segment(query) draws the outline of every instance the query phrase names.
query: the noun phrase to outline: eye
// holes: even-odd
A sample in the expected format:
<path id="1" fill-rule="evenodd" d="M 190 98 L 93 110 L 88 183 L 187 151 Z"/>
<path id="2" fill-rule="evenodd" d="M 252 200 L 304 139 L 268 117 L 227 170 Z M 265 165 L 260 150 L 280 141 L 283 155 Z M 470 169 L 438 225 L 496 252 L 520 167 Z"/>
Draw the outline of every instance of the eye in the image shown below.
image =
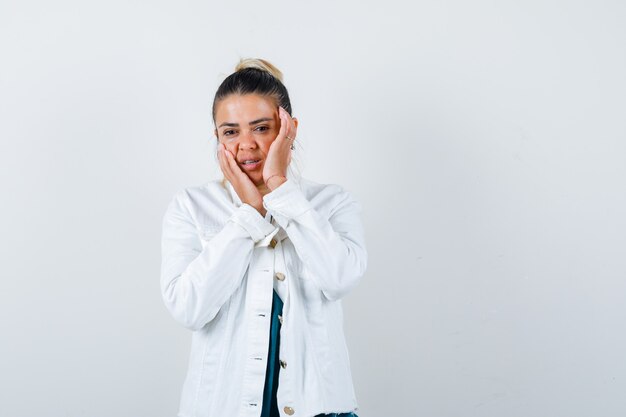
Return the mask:
<path id="1" fill-rule="evenodd" d="M 267 126 L 259 126 L 254 130 L 261 131 L 265 131 L 269 129 L 269 127 Z"/>
<path id="2" fill-rule="evenodd" d="M 223 133 L 224 136 L 228 136 L 232 134 L 234 134 L 234 130 L 225 130 Z"/>

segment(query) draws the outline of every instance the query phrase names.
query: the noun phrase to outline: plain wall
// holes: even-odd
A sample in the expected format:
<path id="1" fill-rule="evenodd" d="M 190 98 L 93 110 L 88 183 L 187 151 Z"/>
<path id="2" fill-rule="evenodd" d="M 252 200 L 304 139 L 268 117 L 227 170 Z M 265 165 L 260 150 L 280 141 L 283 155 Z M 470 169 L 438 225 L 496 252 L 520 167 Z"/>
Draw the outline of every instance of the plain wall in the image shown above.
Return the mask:
<path id="1" fill-rule="evenodd" d="M 0 152 L 2 288 L 0 292 L 0 417 L 174 417 L 187 364 L 191 333 L 174 322 L 165 309 L 159 291 L 161 219 L 174 192 L 219 177 L 210 112 L 215 90 L 241 57 L 266 57 L 282 70 L 300 123 L 296 150 L 305 178 L 343 185 L 362 203 L 370 263 L 362 284 L 344 299 L 345 325 L 361 417 L 483 417 L 626 416 L 626 331 L 626 195 L 625 188 L 626 6 L 621 1 L 473 1 L 290 2 L 114 1 L 4 1 L 0 2 Z"/>

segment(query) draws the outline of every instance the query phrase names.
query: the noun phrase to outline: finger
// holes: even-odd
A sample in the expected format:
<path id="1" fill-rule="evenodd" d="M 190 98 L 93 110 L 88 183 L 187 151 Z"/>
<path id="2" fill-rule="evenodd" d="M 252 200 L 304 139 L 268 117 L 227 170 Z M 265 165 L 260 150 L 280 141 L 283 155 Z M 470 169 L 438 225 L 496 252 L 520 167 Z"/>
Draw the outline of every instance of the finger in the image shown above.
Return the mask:
<path id="1" fill-rule="evenodd" d="M 224 149 L 222 144 L 220 143 L 219 142 L 217 151 L 218 159 L 220 167 L 221 170 L 224 171 L 224 167 L 225 163 L 224 158 Z"/>
<path id="2" fill-rule="evenodd" d="M 293 120 L 293 119 L 285 109 L 281 107 L 282 111 L 282 116 L 284 117 L 284 121 L 286 125 L 286 129 L 285 136 L 290 138 L 292 139 L 288 139 L 289 141 L 294 140 L 297 132 L 297 129 Z"/>
<path id="3" fill-rule="evenodd" d="M 291 152 L 291 145 L 293 137 L 289 132 L 290 126 L 291 121 L 288 113 L 281 107 L 280 117 L 281 121 L 281 130 L 275 142 L 279 142 L 271 144 L 276 148 L 281 150 L 278 152 L 284 156 L 285 154 L 289 155 Z M 286 137 L 289 136 L 289 139 Z"/>
<path id="4" fill-rule="evenodd" d="M 220 168 L 222 171 L 225 177 L 231 182 L 232 182 L 232 176 L 233 178 L 232 172 L 226 158 L 225 149 L 225 147 L 220 143 L 218 147 L 218 158 L 220 166 Z"/>
<path id="5" fill-rule="evenodd" d="M 281 124 L 277 139 L 281 141 L 286 137 L 288 129 L 288 122 L 286 119 L 285 114 L 287 113 L 282 106 L 279 106 L 279 116 Z"/>
<path id="6" fill-rule="evenodd" d="M 220 143 L 218 143 L 217 148 L 217 156 L 219 165 L 221 170 L 223 171 L 223 159 L 222 144 Z"/>
<path id="7" fill-rule="evenodd" d="M 285 138 L 284 142 L 286 142 L 287 143 L 283 146 L 286 146 L 290 148 L 292 143 L 295 138 L 295 133 L 294 129 L 293 122 L 287 112 L 285 112 L 284 115 L 284 122 L 286 126 L 285 133 Z"/>
<path id="8" fill-rule="evenodd" d="M 292 145 L 295 140 L 296 133 L 290 126 L 290 129 L 288 129 L 288 135 L 287 133 L 286 138 L 285 142 L 287 143 L 284 145 L 290 149 L 291 149 Z"/>
<path id="9" fill-rule="evenodd" d="M 295 139 L 297 135 L 297 126 L 294 121 L 294 118 L 290 118 L 291 129 L 291 133 L 293 133 L 288 136 L 292 137 L 295 141 Z"/>
<path id="10" fill-rule="evenodd" d="M 239 166 L 234 156 L 229 150 L 225 150 L 225 157 L 230 171 L 233 176 L 238 177 L 244 176 L 247 177 L 247 176 Z"/>

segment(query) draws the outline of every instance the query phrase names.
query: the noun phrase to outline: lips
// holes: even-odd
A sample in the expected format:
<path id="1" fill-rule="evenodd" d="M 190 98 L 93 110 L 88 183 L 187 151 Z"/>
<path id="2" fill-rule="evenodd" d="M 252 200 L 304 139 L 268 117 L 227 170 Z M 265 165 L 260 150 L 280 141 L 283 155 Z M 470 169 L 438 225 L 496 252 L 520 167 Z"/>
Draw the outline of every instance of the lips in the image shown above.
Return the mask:
<path id="1" fill-rule="evenodd" d="M 242 159 L 242 160 L 239 164 L 243 170 L 248 171 L 254 170 L 260 167 L 261 165 L 261 159 L 245 158 L 247 159 Z"/>

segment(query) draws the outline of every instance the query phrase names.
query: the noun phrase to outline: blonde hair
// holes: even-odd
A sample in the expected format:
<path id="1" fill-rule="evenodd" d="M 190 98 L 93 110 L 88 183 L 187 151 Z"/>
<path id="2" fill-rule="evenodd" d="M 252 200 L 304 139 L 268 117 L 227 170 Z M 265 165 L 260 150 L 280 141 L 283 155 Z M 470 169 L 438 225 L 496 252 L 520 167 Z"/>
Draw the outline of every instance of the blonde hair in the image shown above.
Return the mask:
<path id="1" fill-rule="evenodd" d="M 268 61 L 263 59 L 255 58 L 241 58 L 239 62 L 235 68 L 235 72 L 237 72 L 247 68 L 255 68 L 269 73 L 277 79 L 282 82 L 283 80 L 283 74 L 278 68 Z"/>

